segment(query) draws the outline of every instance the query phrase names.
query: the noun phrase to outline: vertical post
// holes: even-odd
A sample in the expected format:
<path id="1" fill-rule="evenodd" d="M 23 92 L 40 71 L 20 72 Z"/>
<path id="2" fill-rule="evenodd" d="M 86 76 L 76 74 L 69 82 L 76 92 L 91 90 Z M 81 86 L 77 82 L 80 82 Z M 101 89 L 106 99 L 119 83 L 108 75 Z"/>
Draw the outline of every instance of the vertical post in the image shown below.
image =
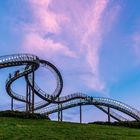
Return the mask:
<path id="1" fill-rule="evenodd" d="M 13 97 L 11 97 L 11 109 L 13 112 Z"/>
<path id="2" fill-rule="evenodd" d="M 28 92 L 29 88 L 28 83 L 26 83 L 26 112 L 28 112 L 29 108 L 29 102 L 28 98 L 29 94 L 29 90 Z"/>
<path id="3" fill-rule="evenodd" d="M 108 122 L 110 122 L 110 107 L 108 105 Z"/>
<path id="4" fill-rule="evenodd" d="M 32 92 L 32 113 L 34 113 L 34 91 L 33 89 Z M 34 75 L 34 71 L 33 70 L 32 77 L 32 84 L 34 90 L 34 78 L 35 78 Z"/>
<path id="5" fill-rule="evenodd" d="M 82 106 L 80 102 L 80 123 L 82 123 Z"/>
<path id="6" fill-rule="evenodd" d="M 29 103 L 29 107 L 28 105 L 29 109 L 29 113 L 31 110 L 31 87 L 29 85 L 29 91 L 28 95 L 29 101 L 28 99 Z"/>
<path id="7" fill-rule="evenodd" d="M 59 96 L 58 98 L 58 121 L 60 121 L 60 111 L 59 100 Z"/>
<path id="8" fill-rule="evenodd" d="M 63 115 L 62 106 L 62 102 L 61 104 L 61 123 L 63 120 Z"/>

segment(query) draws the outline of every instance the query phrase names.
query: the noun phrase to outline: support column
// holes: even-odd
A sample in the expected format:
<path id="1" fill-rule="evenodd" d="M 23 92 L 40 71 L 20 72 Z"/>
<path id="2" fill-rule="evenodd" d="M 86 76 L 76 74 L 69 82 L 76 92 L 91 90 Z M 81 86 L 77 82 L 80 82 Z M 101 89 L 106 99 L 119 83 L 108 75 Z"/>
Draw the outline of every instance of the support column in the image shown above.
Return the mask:
<path id="1" fill-rule="evenodd" d="M 32 113 L 34 113 L 34 91 L 33 89 L 32 92 Z M 32 84 L 34 90 L 34 83 L 35 76 L 33 71 L 32 76 Z"/>
<path id="2" fill-rule="evenodd" d="M 13 112 L 13 97 L 11 97 L 11 109 Z"/>
<path id="3" fill-rule="evenodd" d="M 26 112 L 30 111 L 29 110 L 29 102 L 28 98 L 29 94 L 29 87 L 27 82 L 26 85 Z"/>
<path id="4" fill-rule="evenodd" d="M 80 102 L 80 123 L 82 123 L 82 106 Z"/>
<path id="5" fill-rule="evenodd" d="M 110 107 L 108 105 L 108 122 L 110 122 Z"/>
<path id="6" fill-rule="evenodd" d="M 29 85 L 29 91 L 28 96 L 29 100 L 28 98 L 29 103 L 29 107 L 28 105 L 29 109 L 29 112 L 31 112 L 31 87 Z"/>
<path id="7" fill-rule="evenodd" d="M 61 123 L 63 120 L 63 113 L 62 106 L 62 102 L 61 104 Z"/>
<path id="8" fill-rule="evenodd" d="M 60 107 L 59 104 L 60 106 L 59 101 L 59 96 L 58 98 L 58 121 L 60 121 Z"/>

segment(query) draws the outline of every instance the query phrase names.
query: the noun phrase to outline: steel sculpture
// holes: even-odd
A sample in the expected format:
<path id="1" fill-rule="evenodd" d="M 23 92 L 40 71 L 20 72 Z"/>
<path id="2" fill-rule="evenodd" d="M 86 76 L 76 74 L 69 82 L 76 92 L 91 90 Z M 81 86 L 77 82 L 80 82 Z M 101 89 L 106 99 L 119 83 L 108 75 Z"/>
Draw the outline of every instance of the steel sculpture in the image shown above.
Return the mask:
<path id="1" fill-rule="evenodd" d="M 113 111 L 112 109 L 115 109 L 126 114 L 134 119 L 138 121 L 140 121 L 140 112 L 132 107 L 119 101 L 108 98 L 100 97 L 92 97 L 82 93 L 75 93 L 64 96 L 60 96 L 61 93 L 63 88 L 63 80 L 61 74 L 57 68 L 51 63 L 45 60 L 39 59 L 40 58 L 35 55 L 29 54 L 12 54 L 14 55 L 9 55 L 1 56 L 0 59 L 0 69 L 5 68 L 17 66 L 24 66 L 24 68 L 20 69 L 18 69 L 12 73 L 9 73 L 9 75 L 6 81 L 6 90 L 8 94 L 11 98 L 11 110 L 14 110 L 13 105 L 13 100 L 17 100 L 26 103 L 26 111 L 31 113 L 38 112 L 47 115 L 57 112 L 58 112 L 58 120 L 61 121 L 63 120 L 63 115 L 62 111 L 66 109 L 78 106 L 80 106 L 80 118 L 80 122 L 82 122 L 82 109 L 81 107 L 84 105 L 93 105 L 108 115 L 108 121 L 110 121 L 110 117 L 111 117 L 118 121 L 127 121 L 127 119 Z M 54 75 L 56 79 L 57 83 L 56 87 L 53 93 L 49 94 L 45 91 L 44 91 L 39 87 L 35 81 L 35 71 L 40 68 L 38 67 L 43 67 L 51 71 Z M 12 88 L 12 83 L 21 77 L 25 77 L 26 85 L 26 92 L 25 96 L 19 94 L 15 92 Z M 34 95 L 36 95 L 42 99 L 42 101 L 35 104 L 35 100 Z M 53 104 L 55 105 L 50 105 Z"/>

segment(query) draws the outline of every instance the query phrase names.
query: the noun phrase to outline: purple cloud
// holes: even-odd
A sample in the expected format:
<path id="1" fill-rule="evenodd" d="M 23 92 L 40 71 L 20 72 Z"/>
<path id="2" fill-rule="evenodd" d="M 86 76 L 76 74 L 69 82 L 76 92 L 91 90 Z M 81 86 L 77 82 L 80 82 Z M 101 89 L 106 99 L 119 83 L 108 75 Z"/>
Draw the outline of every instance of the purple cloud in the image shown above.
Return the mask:
<path id="1" fill-rule="evenodd" d="M 102 42 L 106 33 L 106 31 L 111 29 L 114 22 L 118 14 L 119 9 L 118 6 L 110 8 L 108 8 L 109 2 L 108 0 L 104 0 L 98 1 L 98 0 L 86 2 L 87 1 L 76 1 L 72 0 L 67 2 L 62 0 L 58 2 L 59 1 L 45 0 L 41 1 L 35 0 L 30 0 L 29 3 L 32 10 L 32 19 L 33 17 L 32 23 L 24 25 L 25 35 L 22 46 L 23 46 L 23 50 L 33 53 L 36 53 L 40 55 L 46 55 L 50 57 L 54 57 L 63 63 L 64 69 L 68 66 L 67 63 L 70 63 L 72 64 L 70 69 L 81 69 L 91 74 L 83 75 L 76 75 L 76 79 L 80 79 L 84 84 L 87 87 L 94 90 L 102 92 L 105 90 L 105 83 L 100 77 L 100 71 L 99 67 L 100 63 L 100 50 L 102 46 Z M 65 57 L 67 57 L 67 61 L 64 61 Z M 50 32 L 53 36 L 49 36 Z M 103 17 L 106 16 L 107 20 Z M 72 63 L 73 61 L 76 63 Z"/>

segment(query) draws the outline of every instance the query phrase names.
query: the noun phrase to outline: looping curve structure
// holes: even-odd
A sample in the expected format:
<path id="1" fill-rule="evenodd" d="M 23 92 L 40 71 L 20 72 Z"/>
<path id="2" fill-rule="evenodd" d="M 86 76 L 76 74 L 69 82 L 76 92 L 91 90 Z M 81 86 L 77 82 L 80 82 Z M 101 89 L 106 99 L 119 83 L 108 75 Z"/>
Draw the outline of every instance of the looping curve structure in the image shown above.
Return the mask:
<path id="1" fill-rule="evenodd" d="M 84 105 L 93 105 L 108 115 L 108 119 L 110 120 L 110 116 L 111 117 L 118 121 L 127 121 L 127 119 L 121 115 L 117 114 L 114 110 L 120 111 L 121 112 L 129 116 L 138 121 L 140 121 L 140 112 L 132 107 L 119 101 L 108 98 L 100 97 L 92 97 L 82 93 L 75 93 L 65 96 L 59 96 L 62 92 L 63 86 L 63 80 L 61 74 L 57 68 L 51 63 L 45 60 L 40 59 L 36 56 L 31 54 L 12 54 L 14 55 L 9 55 L 1 56 L 0 59 L 0 69 L 5 68 L 17 66 L 22 66 L 22 68 L 17 70 L 12 73 L 9 73 L 9 75 L 6 81 L 6 90 L 9 96 L 13 99 L 23 102 L 25 102 L 26 106 L 26 111 L 34 113 L 34 111 L 37 112 L 47 115 L 57 112 L 61 111 L 66 109 Z M 47 92 L 42 90 L 37 84 L 35 81 L 35 71 L 41 67 L 43 67 L 47 69 L 51 72 L 53 73 L 57 82 L 56 87 L 52 94 L 48 94 Z M 21 77 L 25 77 L 26 85 L 26 95 L 24 96 L 17 93 L 12 89 L 12 85 L 16 80 L 20 78 Z M 38 103 L 35 103 L 35 100 L 34 95 L 37 95 L 42 101 Z M 11 109 L 13 109 L 13 102 L 11 102 Z M 53 105 L 50 104 L 55 104 Z"/>

